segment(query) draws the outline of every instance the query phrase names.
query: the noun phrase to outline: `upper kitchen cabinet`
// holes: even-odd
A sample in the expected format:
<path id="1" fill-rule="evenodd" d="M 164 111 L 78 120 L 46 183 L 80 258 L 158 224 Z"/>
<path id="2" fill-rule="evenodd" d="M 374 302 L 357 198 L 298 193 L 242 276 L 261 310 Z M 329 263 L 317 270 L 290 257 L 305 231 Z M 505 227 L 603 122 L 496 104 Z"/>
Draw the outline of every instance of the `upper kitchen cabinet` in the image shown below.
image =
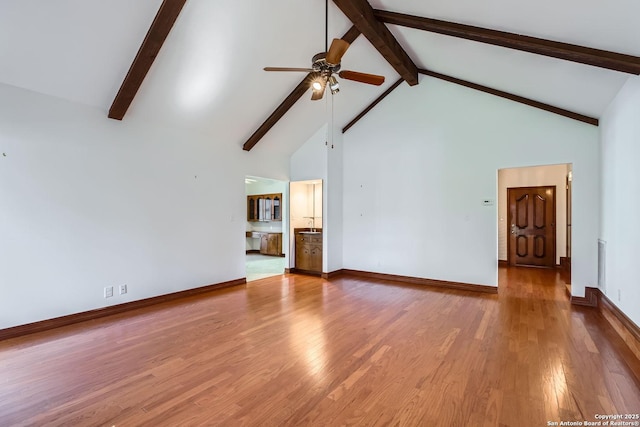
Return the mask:
<path id="1" fill-rule="evenodd" d="M 253 222 L 260 221 L 282 221 L 282 193 L 275 193 L 273 194 L 267 194 L 251 195 L 247 196 L 247 221 Z"/>

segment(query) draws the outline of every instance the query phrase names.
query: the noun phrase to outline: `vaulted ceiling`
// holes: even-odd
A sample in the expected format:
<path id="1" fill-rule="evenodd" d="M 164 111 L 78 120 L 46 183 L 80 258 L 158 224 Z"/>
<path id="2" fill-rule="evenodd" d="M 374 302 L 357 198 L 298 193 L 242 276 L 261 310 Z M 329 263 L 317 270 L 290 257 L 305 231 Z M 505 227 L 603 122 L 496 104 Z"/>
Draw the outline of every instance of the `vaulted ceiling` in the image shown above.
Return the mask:
<path id="1" fill-rule="evenodd" d="M 143 120 L 193 129 L 210 135 L 212 144 L 234 144 L 239 149 L 305 76 L 297 73 L 265 73 L 263 66 L 308 67 L 314 54 L 324 50 L 324 0 L 273 0 L 265 2 L 187 0 L 123 120 Z M 105 110 L 105 117 L 163 0 L 134 1 L 126 0 L 3 0 L 0 4 L 0 82 Z M 418 68 L 426 69 L 592 117 L 598 118 L 630 74 L 392 24 L 385 25 Z M 498 30 L 631 55 L 640 56 L 639 2 L 635 0 L 567 0 L 515 1 L 511 0 L 455 1 L 369 0 L 373 8 Z M 342 60 L 343 68 L 385 75 L 385 85 L 378 87 L 341 80 L 341 93 L 313 103 L 308 92 L 265 135 L 255 149 L 291 153 L 331 117 L 340 130 L 401 77 L 365 36 L 357 37 Z M 332 0 L 329 11 L 329 38 L 342 37 L 353 24 L 336 5 Z"/>

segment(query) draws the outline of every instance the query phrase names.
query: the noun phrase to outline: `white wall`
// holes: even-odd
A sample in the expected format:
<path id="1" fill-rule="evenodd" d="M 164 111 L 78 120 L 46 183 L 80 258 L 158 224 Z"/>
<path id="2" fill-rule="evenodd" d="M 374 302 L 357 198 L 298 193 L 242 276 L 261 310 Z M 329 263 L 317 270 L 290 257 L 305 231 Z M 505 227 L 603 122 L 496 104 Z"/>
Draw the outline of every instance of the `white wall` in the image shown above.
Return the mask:
<path id="1" fill-rule="evenodd" d="M 572 293 L 584 296 L 584 287 L 597 283 L 597 246 L 599 214 L 598 128 L 435 79 L 423 77 L 418 86 L 401 85 L 344 136 L 344 268 L 486 285 L 497 286 L 497 206 L 482 206 L 482 199 L 497 199 L 497 169 L 548 164 L 573 163 L 573 190 L 574 212 L 584 212 L 573 221 Z"/>
<path id="2" fill-rule="evenodd" d="M 640 77 L 630 77 L 601 119 L 602 161 L 602 208 L 601 238 L 606 241 L 605 286 L 602 290 L 636 325 L 640 325 L 640 276 L 638 272 L 638 262 L 640 251 L 640 198 L 640 169 L 638 163 L 640 159 Z"/>
<path id="3" fill-rule="evenodd" d="M 290 175 L 291 181 L 301 181 L 322 179 L 323 181 L 327 176 L 327 125 L 325 124 L 316 131 L 291 157 L 290 162 Z"/>
<path id="4" fill-rule="evenodd" d="M 343 178 L 343 150 L 344 146 L 341 132 L 337 126 L 332 126 L 333 131 L 329 133 L 329 144 L 327 153 L 328 157 L 327 170 L 326 190 L 324 193 L 325 200 L 323 205 L 324 209 L 325 224 L 324 231 L 325 236 L 323 250 L 323 265 L 324 271 L 329 273 L 343 269 L 343 189 L 344 185 Z"/>
<path id="5" fill-rule="evenodd" d="M 246 222 L 245 174 L 288 180 L 289 159 L 243 152 L 237 142 L 216 140 L 215 135 L 197 134 L 185 129 L 170 128 L 125 119 L 121 122 L 108 119 L 104 111 L 0 84 L 0 154 L 0 185 L 0 328 L 4 328 L 244 277 L 244 237 Z M 129 286 L 129 294 L 103 299 L 103 287 L 123 283 Z"/>
<path id="6" fill-rule="evenodd" d="M 556 264 L 560 264 L 560 258 L 566 256 L 567 215 L 566 178 L 569 170 L 569 164 L 554 165 L 519 168 L 502 169 L 498 171 L 498 259 L 507 261 L 508 257 L 508 249 L 507 240 L 509 235 L 508 230 L 508 188 L 521 187 L 556 186 Z"/>

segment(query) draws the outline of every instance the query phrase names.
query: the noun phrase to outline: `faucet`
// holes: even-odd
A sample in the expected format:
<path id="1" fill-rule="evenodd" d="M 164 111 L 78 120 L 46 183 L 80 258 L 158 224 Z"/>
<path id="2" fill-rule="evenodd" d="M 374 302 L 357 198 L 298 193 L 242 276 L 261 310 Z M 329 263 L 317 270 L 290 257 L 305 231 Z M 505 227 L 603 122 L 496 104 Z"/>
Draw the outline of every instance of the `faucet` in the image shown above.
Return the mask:
<path id="1" fill-rule="evenodd" d="M 307 217 L 308 219 L 308 225 L 312 232 L 315 232 L 315 218 L 313 217 Z"/>

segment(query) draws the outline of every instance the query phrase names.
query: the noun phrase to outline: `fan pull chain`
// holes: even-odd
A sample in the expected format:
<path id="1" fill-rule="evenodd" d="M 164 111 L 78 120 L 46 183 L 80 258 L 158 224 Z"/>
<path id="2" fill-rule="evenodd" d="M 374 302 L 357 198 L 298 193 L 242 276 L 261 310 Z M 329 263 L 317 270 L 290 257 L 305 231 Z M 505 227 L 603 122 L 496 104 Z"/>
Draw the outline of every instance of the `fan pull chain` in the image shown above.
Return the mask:
<path id="1" fill-rule="evenodd" d="M 331 141 L 332 143 L 331 148 L 334 149 L 335 128 L 335 123 L 334 104 L 334 98 L 332 95 L 331 100 L 331 111 L 332 119 L 331 130 L 332 136 Z"/>

